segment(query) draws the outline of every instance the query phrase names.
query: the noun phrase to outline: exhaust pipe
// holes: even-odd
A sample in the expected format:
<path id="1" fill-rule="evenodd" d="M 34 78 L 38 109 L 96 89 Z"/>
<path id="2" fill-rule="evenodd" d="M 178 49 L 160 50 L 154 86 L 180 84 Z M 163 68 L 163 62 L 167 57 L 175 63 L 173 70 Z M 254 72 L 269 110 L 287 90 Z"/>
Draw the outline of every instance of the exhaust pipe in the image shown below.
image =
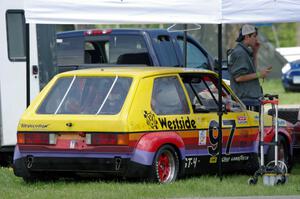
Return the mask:
<path id="1" fill-rule="evenodd" d="M 120 167 L 121 167 L 121 163 L 122 159 L 120 157 L 116 157 L 115 160 L 115 170 L 118 171 L 119 171 Z"/>
<path id="2" fill-rule="evenodd" d="M 34 157 L 32 156 L 27 156 L 27 158 L 26 165 L 29 170 L 32 166 L 34 161 Z"/>

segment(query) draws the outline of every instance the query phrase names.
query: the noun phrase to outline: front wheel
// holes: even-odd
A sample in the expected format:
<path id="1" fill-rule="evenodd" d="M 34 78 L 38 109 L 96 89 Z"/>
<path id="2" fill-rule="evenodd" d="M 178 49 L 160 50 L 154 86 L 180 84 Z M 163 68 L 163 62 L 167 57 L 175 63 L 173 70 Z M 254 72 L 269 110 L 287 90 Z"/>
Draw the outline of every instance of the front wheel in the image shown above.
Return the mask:
<path id="1" fill-rule="evenodd" d="M 177 152 L 175 151 L 173 147 L 169 145 L 165 145 L 159 149 L 155 155 L 150 175 L 150 179 L 153 181 L 161 183 L 169 183 L 175 181 L 177 177 L 179 169 L 179 160 Z"/>

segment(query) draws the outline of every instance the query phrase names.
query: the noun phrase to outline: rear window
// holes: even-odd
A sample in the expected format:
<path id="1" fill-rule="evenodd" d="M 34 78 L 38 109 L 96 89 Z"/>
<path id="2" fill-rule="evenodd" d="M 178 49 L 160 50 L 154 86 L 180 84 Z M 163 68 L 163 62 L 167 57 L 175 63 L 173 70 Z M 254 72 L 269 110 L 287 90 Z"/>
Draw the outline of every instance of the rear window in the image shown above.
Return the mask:
<path id="1" fill-rule="evenodd" d="M 37 112 L 39 114 L 90 114 L 99 115 L 97 114 L 111 115 L 119 113 L 123 105 L 132 81 L 132 78 L 122 77 L 114 76 L 116 77 L 73 77 L 59 78 L 47 96 L 43 101 Z"/>
<path id="2" fill-rule="evenodd" d="M 104 35 L 106 36 L 84 37 L 79 37 L 63 38 L 57 39 L 57 66 L 65 66 L 85 64 L 137 64 L 152 65 L 146 44 L 141 36 L 127 35 L 120 35 L 116 36 L 112 35 Z"/>

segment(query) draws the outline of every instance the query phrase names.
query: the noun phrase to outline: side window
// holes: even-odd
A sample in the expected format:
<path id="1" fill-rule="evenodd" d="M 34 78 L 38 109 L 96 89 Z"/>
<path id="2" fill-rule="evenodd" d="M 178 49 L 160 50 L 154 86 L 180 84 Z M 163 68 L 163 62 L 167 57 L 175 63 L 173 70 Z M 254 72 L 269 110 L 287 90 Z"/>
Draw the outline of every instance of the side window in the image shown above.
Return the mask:
<path id="1" fill-rule="evenodd" d="M 191 42 L 189 41 L 187 41 L 187 67 L 194 68 L 201 68 L 208 69 L 209 67 L 209 65 L 207 57 L 198 47 Z M 184 42 L 182 37 L 179 37 L 178 40 L 180 46 L 183 54 L 184 54 L 183 50 L 184 46 Z"/>
<path id="2" fill-rule="evenodd" d="M 20 10 L 10 10 L 6 12 L 6 16 L 7 34 L 8 52 L 8 56 L 11 61 L 24 61 L 26 60 L 25 39 L 25 24 L 24 11 Z"/>
<path id="3" fill-rule="evenodd" d="M 159 115 L 165 115 L 184 114 L 188 114 L 189 110 L 186 98 L 183 89 L 180 84 L 180 83 L 177 78 L 178 77 L 163 77 L 159 78 L 156 78 L 154 81 L 153 91 L 152 93 L 151 106 L 155 113 Z"/>
<path id="4" fill-rule="evenodd" d="M 182 79 L 189 95 L 193 108 L 194 113 L 201 112 L 218 112 L 218 92 L 217 81 L 216 77 L 208 75 L 202 76 L 198 75 L 196 76 L 195 74 L 191 75 L 183 74 Z M 238 100 L 227 91 L 225 87 L 222 87 L 222 102 L 225 106 L 226 110 L 229 112 L 237 112 L 242 111 L 242 106 Z"/>
<path id="5" fill-rule="evenodd" d="M 188 78 L 184 79 L 184 84 L 188 92 L 193 108 L 194 112 L 214 112 L 218 111 L 218 106 L 217 102 L 218 98 L 214 95 L 217 94 L 217 90 L 215 86 L 209 78 L 204 79 L 199 77 L 190 77 L 192 78 Z"/>
<path id="6" fill-rule="evenodd" d="M 155 44 L 154 47 L 157 55 L 160 61 L 160 65 L 163 66 L 177 66 L 179 65 L 175 50 L 175 48 L 172 41 L 170 37 L 166 35 L 159 35 L 158 37 L 153 39 Z"/>

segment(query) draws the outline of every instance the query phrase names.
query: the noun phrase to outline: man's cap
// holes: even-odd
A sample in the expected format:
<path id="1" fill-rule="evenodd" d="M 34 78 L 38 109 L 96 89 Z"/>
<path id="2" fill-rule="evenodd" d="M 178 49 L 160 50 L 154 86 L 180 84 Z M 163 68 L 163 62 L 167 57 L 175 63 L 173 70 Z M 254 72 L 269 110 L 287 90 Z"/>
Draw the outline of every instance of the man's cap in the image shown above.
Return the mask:
<path id="1" fill-rule="evenodd" d="M 235 40 L 238 42 L 244 41 L 243 40 L 245 35 L 248 35 L 256 32 L 257 34 L 257 28 L 255 26 L 248 24 L 244 24 L 240 29 L 239 35 L 237 39 Z"/>
<path id="2" fill-rule="evenodd" d="M 249 34 L 254 33 L 257 31 L 257 28 L 254 26 L 247 24 L 246 24 L 242 26 L 241 31 L 242 35 L 244 36 Z"/>

